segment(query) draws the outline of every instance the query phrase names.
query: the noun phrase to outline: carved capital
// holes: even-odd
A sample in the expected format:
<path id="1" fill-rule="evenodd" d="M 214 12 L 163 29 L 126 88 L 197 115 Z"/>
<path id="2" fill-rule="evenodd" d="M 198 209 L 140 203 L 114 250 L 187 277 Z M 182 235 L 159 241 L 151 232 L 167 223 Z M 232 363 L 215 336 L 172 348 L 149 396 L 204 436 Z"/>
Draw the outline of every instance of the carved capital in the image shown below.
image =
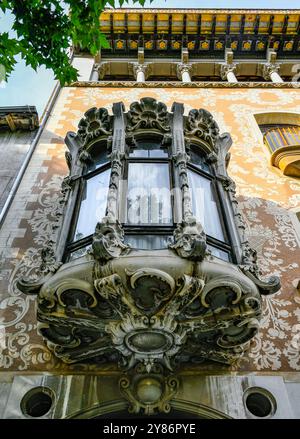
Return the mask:
<path id="1" fill-rule="evenodd" d="M 236 72 L 237 68 L 238 67 L 234 64 L 224 64 L 224 63 L 220 65 L 220 75 L 222 79 L 223 80 L 227 80 L 227 76 L 229 72 L 234 73 Z"/>
<path id="2" fill-rule="evenodd" d="M 98 76 L 101 81 L 108 73 L 109 71 L 109 63 L 107 62 L 103 62 L 98 65 Z"/>
<path id="3" fill-rule="evenodd" d="M 188 73 L 190 77 L 192 76 L 193 68 L 194 67 L 190 64 L 182 63 L 178 63 L 176 68 L 176 72 L 179 79 L 182 80 L 182 74 L 186 72 L 187 73 Z"/>
<path id="4" fill-rule="evenodd" d="M 142 72 L 144 75 L 145 79 L 147 79 L 151 71 L 151 67 L 150 64 L 144 64 L 136 63 L 132 64 L 133 73 L 135 77 L 136 80 L 139 72 Z"/>
<path id="5" fill-rule="evenodd" d="M 263 78 L 267 81 L 271 80 L 271 74 L 274 73 L 278 73 L 280 68 L 280 66 L 279 64 L 271 63 L 265 63 L 263 64 L 262 65 L 262 74 Z"/>

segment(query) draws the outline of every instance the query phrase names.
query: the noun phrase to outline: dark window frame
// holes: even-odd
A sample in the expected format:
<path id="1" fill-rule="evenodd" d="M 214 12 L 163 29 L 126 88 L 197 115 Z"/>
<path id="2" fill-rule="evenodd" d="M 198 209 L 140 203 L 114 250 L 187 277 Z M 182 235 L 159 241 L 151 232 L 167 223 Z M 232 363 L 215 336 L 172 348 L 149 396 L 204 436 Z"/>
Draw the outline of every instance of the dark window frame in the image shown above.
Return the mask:
<path id="1" fill-rule="evenodd" d="M 229 228 L 226 219 L 225 211 L 222 198 L 218 184 L 217 185 L 218 178 L 216 175 L 214 167 L 210 164 L 206 162 L 206 154 L 201 147 L 202 146 L 192 144 L 189 148 L 189 150 L 198 150 L 199 154 L 203 157 L 204 161 L 208 168 L 210 172 L 208 172 L 200 168 L 189 160 L 187 163 L 187 170 L 190 170 L 211 181 L 212 185 L 213 195 L 214 193 L 218 213 L 222 229 L 224 236 L 224 242 L 207 234 L 206 235 L 207 244 L 215 248 L 223 251 L 227 253 L 229 258 L 230 263 L 235 260 L 232 249 L 232 245 L 230 241 L 230 234 L 228 230 Z M 188 189 L 191 191 L 191 188 Z"/>
<path id="2" fill-rule="evenodd" d="M 97 168 L 89 171 L 89 165 L 87 164 L 84 165 L 82 174 L 75 179 L 78 185 L 78 190 L 76 202 L 72 217 L 71 225 L 65 249 L 64 256 L 63 260 L 69 260 L 72 253 L 78 250 L 82 249 L 91 245 L 93 238 L 93 233 L 74 241 L 74 236 L 77 226 L 81 205 L 84 188 L 86 181 L 93 177 L 102 173 L 111 168 L 111 161 L 108 156 L 108 160 Z M 107 146 L 102 146 L 100 143 L 100 147 L 103 147 L 107 148 Z M 95 154 L 97 151 L 95 149 Z"/>

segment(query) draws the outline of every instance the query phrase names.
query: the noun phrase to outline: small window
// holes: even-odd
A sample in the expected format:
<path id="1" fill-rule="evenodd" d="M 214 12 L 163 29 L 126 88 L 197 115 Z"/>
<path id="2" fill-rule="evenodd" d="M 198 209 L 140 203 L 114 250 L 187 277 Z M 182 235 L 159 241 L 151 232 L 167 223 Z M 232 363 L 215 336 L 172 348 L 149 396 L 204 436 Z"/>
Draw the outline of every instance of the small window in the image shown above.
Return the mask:
<path id="1" fill-rule="evenodd" d="M 280 124 L 272 124 L 270 125 L 260 125 L 260 128 L 264 136 L 264 141 L 272 153 L 278 149 L 285 146 L 294 145 L 300 145 L 300 127 L 296 125 Z"/>
<path id="2" fill-rule="evenodd" d="M 271 164 L 281 170 L 284 175 L 292 177 L 300 178 L 300 126 L 295 124 L 285 124 L 276 123 L 272 124 L 260 124 L 260 129 L 264 136 L 264 142 L 271 154 Z"/>

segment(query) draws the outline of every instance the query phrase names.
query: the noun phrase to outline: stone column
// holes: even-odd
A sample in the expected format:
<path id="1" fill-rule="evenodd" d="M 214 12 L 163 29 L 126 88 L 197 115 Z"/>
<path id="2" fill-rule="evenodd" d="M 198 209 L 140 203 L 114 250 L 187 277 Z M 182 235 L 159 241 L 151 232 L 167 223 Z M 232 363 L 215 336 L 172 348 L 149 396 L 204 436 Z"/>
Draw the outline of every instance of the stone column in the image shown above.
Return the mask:
<path id="1" fill-rule="evenodd" d="M 101 62 L 98 66 L 98 80 L 100 80 L 104 79 L 105 75 L 107 75 L 109 72 L 109 63 L 107 62 Z"/>
<path id="2" fill-rule="evenodd" d="M 226 80 L 231 83 L 237 83 L 238 81 L 234 73 L 236 70 L 236 65 L 232 64 L 223 64 L 221 65 L 220 74 L 222 80 Z"/>
<path id="3" fill-rule="evenodd" d="M 99 68 L 99 64 L 96 64 L 95 62 L 90 79 L 90 81 L 95 81 L 95 82 L 99 80 L 99 74 L 98 70 Z"/>
<path id="4" fill-rule="evenodd" d="M 182 82 L 192 82 L 191 77 L 192 65 L 188 64 L 181 63 L 177 64 L 177 75 L 179 79 L 181 79 Z"/>
<path id="5" fill-rule="evenodd" d="M 263 78 L 267 81 L 271 81 L 270 80 L 274 83 L 280 83 L 284 82 L 283 80 L 278 73 L 280 66 L 279 64 L 266 63 L 265 65 L 264 63 L 262 70 L 262 74 Z"/>
<path id="6" fill-rule="evenodd" d="M 133 67 L 133 71 L 136 78 L 136 81 L 139 83 L 145 82 L 146 80 L 147 75 L 148 71 L 148 65 L 144 64 L 135 64 Z"/>

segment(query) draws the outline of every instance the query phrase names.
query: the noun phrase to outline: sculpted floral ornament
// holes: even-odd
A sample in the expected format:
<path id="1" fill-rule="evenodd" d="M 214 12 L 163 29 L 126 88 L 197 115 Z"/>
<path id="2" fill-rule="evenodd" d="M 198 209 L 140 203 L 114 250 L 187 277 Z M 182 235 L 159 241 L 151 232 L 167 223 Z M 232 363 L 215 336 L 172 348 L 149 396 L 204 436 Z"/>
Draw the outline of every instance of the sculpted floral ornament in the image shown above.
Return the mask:
<path id="1" fill-rule="evenodd" d="M 90 109 L 85 113 L 85 117 L 81 119 L 78 126 L 78 130 L 77 135 L 82 145 L 85 145 L 92 140 L 103 135 L 107 136 L 111 134 L 111 128 L 110 117 L 106 108 L 98 108 L 98 109 L 94 107 Z"/>
<path id="2" fill-rule="evenodd" d="M 187 118 L 184 132 L 187 137 L 196 137 L 203 140 L 208 143 L 208 145 L 214 149 L 215 143 L 219 134 L 219 128 L 211 113 L 205 109 L 201 109 L 197 110 L 193 109 L 189 113 Z"/>
<path id="3" fill-rule="evenodd" d="M 156 101 L 156 99 L 148 97 L 140 99 L 140 102 L 135 102 L 130 105 L 130 110 L 127 115 L 128 120 L 127 127 L 127 131 L 135 131 L 141 129 L 156 129 L 162 132 L 166 132 L 170 131 L 169 121 L 168 116 L 167 108 L 165 104 Z"/>

